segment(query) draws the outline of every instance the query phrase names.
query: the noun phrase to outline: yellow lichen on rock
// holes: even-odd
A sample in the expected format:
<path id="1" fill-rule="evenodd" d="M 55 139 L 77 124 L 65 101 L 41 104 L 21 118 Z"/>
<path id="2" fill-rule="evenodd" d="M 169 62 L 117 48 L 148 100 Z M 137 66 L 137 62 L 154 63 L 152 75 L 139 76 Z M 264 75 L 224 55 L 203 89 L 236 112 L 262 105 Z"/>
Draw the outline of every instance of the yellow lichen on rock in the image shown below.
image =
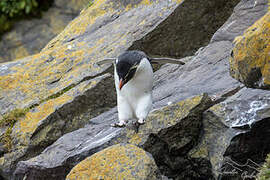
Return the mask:
<path id="1" fill-rule="evenodd" d="M 140 2 L 142 3 L 140 4 L 145 5 L 150 5 L 152 3 L 151 0 L 144 0 Z"/>
<path id="2" fill-rule="evenodd" d="M 143 1 L 139 2 L 133 6 L 132 3 L 123 4 L 108 0 L 93 1 L 95 3 L 83 12 L 66 27 L 64 31 L 51 41 L 40 53 L 20 60 L 13 66 L 9 67 L 4 64 L 2 68 L 8 68 L 8 72 L 0 76 L 0 96 L 10 97 L 8 101 L 11 106 L 18 108 L 23 108 L 38 103 L 52 94 L 57 93 L 68 86 L 77 82 L 84 78 L 85 74 L 90 74 L 94 76 L 102 71 L 101 68 L 94 66 L 95 62 L 105 57 L 110 57 L 115 56 L 131 45 L 131 41 L 141 33 L 141 31 L 150 27 L 151 21 L 141 17 L 138 14 L 131 17 L 130 21 L 123 24 L 116 20 L 104 25 L 109 26 L 110 32 L 101 30 L 100 23 L 112 16 L 118 17 L 124 11 L 133 11 L 137 6 L 141 12 L 150 12 L 149 8 L 155 9 L 156 1 Z M 162 5 L 163 8 L 157 13 L 167 12 L 170 7 L 176 7 L 175 1 Z M 141 3 L 152 2 L 148 5 L 142 5 Z M 147 16 L 154 16 L 152 13 Z M 130 29 L 139 29 L 135 31 Z M 138 23 L 130 23 L 136 21 Z M 7 112 L 8 108 L 3 113 Z"/>
<path id="3" fill-rule="evenodd" d="M 173 126 L 180 122 L 181 120 L 186 118 L 191 114 L 193 109 L 195 109 L 202 104 L 208 102 L 209 104 L 210 100 L 209 98 L 208 100 L 208 96 L 200 95 L 201 96 L 196 96 L 165 107 L 154 111 L 150 113 L 146 122 L 142 127 L 141 125 L 139 132 L 137 133 L 132 129 L 127 128 L 126 133 L 127 142 L 132 144 L 139 145 L 143 143 L 147 139 L 144 137 L 147 137 L 150 133 L 154 133 L 154 134 L 158 133 L 161 129 L 168 128 Z M 121 140 L 118 141 L 121 142 Z"/>
<path id="4" fill-rule="evenodd" d="M 15 129 L 17 129 L 15 132 L 16 136 L 14 136 L 22 141 L 20 142 L 26 141 L 24 140 L 28 141 L 28 139 L 27 137 L 32 135 L 34 133 L 40 122 L 40 121 L 44 119 L 55 111 L 57 107 L 62 105 L 66 103 L 72 99 L 72 97 L 66 94 L 63 95 L 55 99 L 48 100 L 48 101 L 44 103 L 39 106 L 33 111 L 28 112 L 25 116 L 25 118 L 21 120 L 15 125 Z M 23 143 L 27 144 L 29 143 L 25 142 Z"/>
<path id="5" fill-rule="evenodd" d="M 230 59 L 230 71 L 232 76 L 245 84 L 249 87 L 268 88 L 270 87 L 270 11 L 245 31 L 245 33 L 241 36 L 236 38 L 234 42 L 235 46 L 233 50 L 232 56 Z"/>
<path id="6" fill-rule="evenodd" d="M 94 1 L 93 5 L 92 5 L 87 9 L 82 12 L 77 18 L 77 19 L 68 24 L 68 25 L 64 30 L 64 31 L 51 41 L 50 41 L 44 49 L 45 50 L 50 48 L 53 46 L 61 46 L 63 38 L 64 39 L 68 36 L 78 36 L 84 33 L 89 26 L 95 23 L 95 22 L 98 18 L 103 16 L 107 13 L 111 12 L 113 10 L 110 3 L 106 3 L 107 0 L 100 0 L 98 1 Z"/>
<path id="7" fill-rule="evenodd" d="M 70 102 L 75 98 L 74 94 L 81 94 L 97 85 L 98 81 L 96 80 L 92 80 L 89 82 L 84 82 L 77 86 L 77 87 L 70 90 L 66 92 L 61 95 L 55 97 L 49 98 L 49 99 L 33 109 L 29 112 L 26 113 L 25 117 L 16 123 L 14 127 L 15 131 L 14 132 L 13 137 L 17 139 L 20 144 L 28 145 L 30 142 L 29 143 L 29 138 L 35 133 L 39 125 L 41 125 L 41 121 L 47 118 L 56 111 L 60 107 Z M 42 131 L 41 135 L 38 136 L 42 137 L 37 141 L 41 141 L 49 137 L 46 130 Z M 49 130 L 53 124 L 54 123 L 50 124 L 49 123 L 47 130 Z M 34 143 L 36 142 L 32 142 L 30 143 Z M 56 127 L 55 125 L 54 128 Z"/>
<path id="8" fill-rule="evenodd" d="M 24 57 L 29 56 L 29 53 L 27 49 L 22 45 L 20 46 L 16 49 L 15 49 L 13 53 L 12 51 L 11 58 L 11 59 L 15 59 L 14 60 Z"/>
<path id="9" fill-rule="evenodd" d="M 126 144 L 119 144 L 110 147 L 99 152 L 87 158 L 74 167 L 65 179 L 70 180 L 74 180 L 81 179 L 79 180 L 98 179 L 128 179 L 132 180 L 155 179 L 159 179 L 160 175 L 157 167 L 152 156 L 143 150 L 134 145 Z"/>

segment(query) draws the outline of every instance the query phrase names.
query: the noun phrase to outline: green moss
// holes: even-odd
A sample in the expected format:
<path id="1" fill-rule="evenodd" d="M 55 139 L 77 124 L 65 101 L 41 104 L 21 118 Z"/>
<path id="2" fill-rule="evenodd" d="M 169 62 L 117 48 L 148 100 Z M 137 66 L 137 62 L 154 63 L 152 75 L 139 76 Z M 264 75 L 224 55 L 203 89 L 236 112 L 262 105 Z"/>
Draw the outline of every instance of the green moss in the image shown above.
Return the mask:
<path id="1" fill-rule="evenodd" d="M 25 116 L 27 112 L 28 112 L 32 109 L 38 106 L 44 102 L 57 98 L 64 94 L 66 92 L 78 85 L 79 83 L 75 84 L 72 84 L 69 86 L 60 91 L 59 92 L 48 97 L 47 98 L 40 101 L 39 104 L 34 104 L 31 106 L 27 108 L 23 109 L 16 109 L 4 115 L 0 121 L 0 127 L 7 127 L 6 131 L 5 132 L 0 138 L 0 140 L 5 146 L 8 150 L 11 150 L 12 146 L 12 136 L 11 138 L 12 129 L 17 121 L 21 118 Z"/>
<path id="2" fill-rule="evenodd" d="M 7 127 L 6 131 L 5 132 L 0 138 L 0 140 L 5 146 L 8 150 L 11 150 L 12 146 L 12 136 L 11 138 L 12 129 L 15 124 L 20 118 L 24 117 L 26 113 L 31 109 L 27 108 L 24 108 L 26 109 L 16 109 L 4 115 L 0 121 L 0 127 Z"/>
<path id="3" fill-rule="evenodd" d="M 6 16 L 2 15 L 0 15 L 0 35 L 4 33 L 4 32 L 9 30 L 11 27 L 12 23 L 9 21 L 8 21 Z"/>
<path id="4" fill-rule="evenodd" d="M 266 159 L 266 161 L 263 166 L 262 166 L 258 175 L 258 178 L 256 179 L 261 180 L 269 180 L 270 178 L 270 155 L 269 153 Z"/>
<path id="5" fill-rule="evenodd" d="M 94 3 L 94 1 L 92 0 L 90 0 L 88 4 L 88 7 L 92 6 Z"/>
<path id="6" fill-rule="evenodd" d="M 1 13 L 7 15 L 9 17 L 13 17 L 18 16 L 24 14 L 28 14 L 36 8 L 37 8 L 38 4 L 36 0 L 12 0 L 14 1 L 6 0 L 1 0 L 0 3 L 0 9 Z"/>
<path id="7" fill-rule="evenodd" d="M 40 103 L 40 104 L 49 100 L 58 98 L 59 97 L 65 93 L 66 92 L 78 85 L 80 83 L 76 84 L 72 84 L 69 86 L 58 92 L 57 93 L 50 96 L 45 99 L 41 100 Z M 34 106 L 31 106 L 31 110 L 33 107 Z"/>
<path id="8" fill-rule="evenodd" d="M 47 10 L 51 5 L 53 1 L 54 0 L 0 0 L 0 35 L 9 30 L 12 26 L 14 22 L 23 19 L 31 17 L 41 16 L 41 11 Z"/>

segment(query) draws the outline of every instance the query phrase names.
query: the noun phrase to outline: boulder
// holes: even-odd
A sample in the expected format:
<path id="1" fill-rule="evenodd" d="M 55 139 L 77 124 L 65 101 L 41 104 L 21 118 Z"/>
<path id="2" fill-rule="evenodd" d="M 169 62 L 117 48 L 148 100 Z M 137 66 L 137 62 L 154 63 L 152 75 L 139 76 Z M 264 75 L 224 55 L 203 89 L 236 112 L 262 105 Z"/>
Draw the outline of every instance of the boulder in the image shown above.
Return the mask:
<path id="1" fill-rule="evenodd" d="M 191 156 L 197 158 L 208 157 L 211 163 L 213 174 L 214 172 L 216 178 L 224 179 L 229 178 L 242 179 L 244 175 L 256 176 L 258 167 L 264 160 L 266 156 L 270 151 L 269 129 L 270 125 L 269 121 L 270 117 L 269 110 L 270 112 L 270 94 L 264 90 L 260 90 L 243 88 L 236 93 L 231 95 L 225 100 L 216 104 L 210 108 L 204 113 L 203 124 L 203 133 L 199 145 L 190 152 Z M 248 169 L 249 164 L 251 168 Z"/>
<path id="2" fill-rule="evenodd" d="M 153 29 L 150 34 L 149 32 L 143 39 L 137 39 L 129 49 L 137 49 L 145 51 L 149 54 L 153 55 L 166 56 L 171 56 L 179 58 L 193 55 L 199 48 L 208 44 L 211 38 L 218 28 L 224 24 L 224 23 L 232 13 L 234 8 L 241 0 L 234 0 L 228 1 L 220 0 L 212 1 L 214 0 L 206 1 L 203 3 L 199 3 L 195 0 L 189 0 L 187 1 L 183 1 L 181 6 L 178 7 L 166 20 L 159 24 L 157 28 Z"/>
<path id="3" fill-rule="evenodd" d="M 240 36 L 235 39 L 235 46 L 232 53 L 232 57 L 230 59 L 230 72 L 233 78 L 237 79 L 243 83 L 248 87 L 267 89 L 270 89 L 270 44 L 270 11 L 268 13 L 246 30 L 244 34 Z"/>
<path id="4" fill-rule="evenodd" d="M 209 93 L 215 100 L 222 101 L 236 93 L 243 88 L 240 83 L 229 75 L 229 59 L 231 51 L 233 47 L 232 42 L 227 40 L 223 41 L 213 41 L 207 46 L 198 50 L 194 56 L 182 59 L 187 62 L 185 66 L 169 65 L 165 65 L 155 73 L 155 81 L 153 93 L 154 99 L 154 108 L 160 108 L 169 104 L 178 102 L 204 92 Z M 52 173 L 58 178 L 64 177 L 72 167 L 85 158 L 111 145 L 121 142 L 131 142 L 127 140 L 121 140 L 122 134 L 126 137 L 132 138 L 132 142 L 141 142 L 141 138 L 129 131 L 125 134 L 125 130 L 111 128 L 109 125 L 117 120 L 117 113 L 115 108 L 96 118 L 90 120 L 89 125 L 72 133 L 67 134 L 50 146 L 38 156 L 25 161 L 21 161 L 18 165 L 15 173 L 15 177 L 22 178 L 27 174 L 30 179 L 36 177 L 36 174 L 46 178 L 51 178 Z M 211 162 L 206 155 L 201 155 L 204 158 L 192 157 L 190 152 L 195 152 L 193 149 L 194 143 L 187 143 L 188 145 L 183 148 L 184 152 L 190 154 L 188 161 L 180 157 L 174 161 L 169 160 L 163 165 L 157 159 L 156 161 L 162 172 L 169 177 L 185 177 L 193 169 L 198 170 L 193 172 L 194 177 L 200 177 L 214 178 L 215 174 L 214 169 L 211 169 Z M 229 20 L 225 24 L 230 24 L 232 20 L 236 20 L 240 22 L 253 14 L 251 21 L 258 19 L 264 13 L 267 11 L 267 1 L 259 1 L 260 6 L 256 6 L 256 10 L 261 12 L 256 14 L 252 6 L 246 7 L 245 1 L 241 2 L 235 10 L 241 9 L 242 16 L 235 16 L 236 10 Z M 182 175 L 172 173 L 182 164 L 188 164 L 187 168 L 181 171 Z M 44 51 L 48 48 L 53 48 L 66 41 L 53 40 L 51 45 L 47 46 Z M 238 33 L 240 33 L 250 24 L 243 24 Z M 169 146 L 172 152 L 179 152 L 173 146 Z M 163 145 L 160 141 L 156 141 L 156 136 L 154 135 L 153 141 L 159 142 Z M 198 152 L 208 152 L 202 149 Z M 72 41 L 77 41 L 75 36 Z M 175 159 L 173 156 L 168 159 Z M 160 156 L 164 159 L 168 157 Z M 224 162 L 221 158 L 220 163 Z M 154 156 L 158 158 L 159 154 Z M 200 169 L 197 167 L 205 167 Z M 145 40 L 142 37 L 141 41 Z"/>
<path id="5" fill-rule="evenodd" d="M 241 1 L 238 3 L 229 19 L 216 31 L 211 39 L 211 42 L 222 41 L 228 41 L 233 42 L 234 39 L 238 36 L 242 35 L 245 30 L 264 15 L 268 11 L 269 7 L 269 2 L 266 0 L 249 1 L 245 0 L 246 1 Z"/>
<path id="6" fill-rule="evenodd" d="M 24 20 L 19 21 L 14 24 L 11 31 L 7 32 L 1 36 L 0 47 L 0 63 L 11 61 L 25 57 L 34 54 L 39 53 L 40 51 L 48 42 L 62 31 L 68 23 L 78 15 L 82 9 L 88 6 L 89 1 L 85 0 L 70 1 L 60 0 L 54 0 L 51 6 L 47 12 L 42 12 L 42 17 L 38 17 L 30 19 Z"/>
<path id="7" fill-rule="evenodd" d="M 80 127 L 83 127 L 90 117 L 91 118 L 115 106 L 116 97 L 113 91 L 105 95 L 99 89 L 113 89 L 112 78 L 111 74 L 104 74 L 104 75 L 82 82 L 75 87 L 52 98 L 48 98 L 48 100 L 33 108 L 21 119 L 16 123 L 12 129 L 12 139 L 13 149 L 0 158 L 1 164 L 0 162 L 1 173 L 5 174 L 9 174 L 13 167 L 15 161 L 37 155 L 43 149 L 64 134 L 72 131 Z M 100 94 L 101 98 L 97 98 Z"/>
<path id="8" fill-rule="evenodd" d="M 92 155 L 81 162 L 73 168 L 66 178 L 66 180 L 75 180 L 79 179 L 83 180 L 92 179 L 109 179 L 113 178 L 118 179 L 134 179 L 143 180 L 147 179 L 152 180 L 156 180 L 161 179 L 161 176 L 157 166 L 151 154 L 138 147 L 134 145 L 128 144 L 119 144 L 107 148 L 103 150 Z"/>

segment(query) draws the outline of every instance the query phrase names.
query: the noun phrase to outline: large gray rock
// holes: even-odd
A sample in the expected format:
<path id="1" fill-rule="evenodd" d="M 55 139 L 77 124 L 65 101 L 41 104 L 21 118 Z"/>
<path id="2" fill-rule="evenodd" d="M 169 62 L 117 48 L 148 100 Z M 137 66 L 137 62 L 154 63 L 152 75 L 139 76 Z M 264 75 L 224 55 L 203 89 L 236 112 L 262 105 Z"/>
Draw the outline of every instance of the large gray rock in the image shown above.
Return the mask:
<path id="1" fill-rule="evenodd" d="M 218 28 L 223 25 L 223 24 L 232 13 L 234 8 L 240 0 L 229 0 L 231 1 L 218 0 L 212 1 L 214 0 L 207 1 L 200 3 L 196 0 L 189 0 L 183 2 L 181 6 L 176 9 L 173 14 L 172 14 L 156 28 L 150 33 L 146 35 L 143 39 L 139 39 L 133 43 L 130 49 L 139 49 L 145 51 L 149 54 L 153 55 L 170 56 L 179 57 L 177 58 L 193 55 L 199 48 L 208 44 L 211 38 Z"/>
<path id="2" fill-rule="evenodd" d="M 242 35 L 245 29 L 250 26 L 261 17 L 266 13 L 269 7 L 267 5 L 267 0 L 259 0 L 255 1 L 243 0 L 235 7 L 234 12 L 232 15 L 225 24 L 224 23 L 220 29 L 214 34 L 211 40 L 211 42 L 220 41 L 230 41 L 232 42 L 236 36 Z"/>
<path id="3" fill-rule="evenodd" d="M 233 177 L 240 180 L 245 175 L 256 175 L 258 169 L 257 164 L 264 162 L 264 159 L 270 151 L 269 129 L 270 125 L 269 117 L 270 119 L 270 94 L 266 92 L 268 91 L 243 88 L 240 91 L 229 97 L 224 101 L 213 106 L 204 113 L 203 128 L 204 133 L 198 146 L 190 153 L 192 157 L 208 157 L 211 163 L 215 176 L 220 178 Z M 248 165 L 252 166 L 248 170 Z M 252 165 L 248 162 L 254 162 Z"/>
<path id="4" fill-rule="evenodd" d="M 10 140 L 13 146 L 10 152 L 1 157 L 0 163 L 1 175 L 7 177 L 11 174 L 17 162 L 34 156 L 41 152 L 45 147 L 51 144 L 65 133 L 72 131 L 81 127 L 90 119 L 114 106 L 116 102 L 115 97 L 113 78 L 106 73 L 110 71 L 109 66 L 98 67 L 94 63 L 106 57 L 115 57 L 131 46 L 134 41 L 143 37 L 153 29 L 168 16 L 179 6 L 179 2 L 173 1 L 154 1 L 148 4 L 146 1 L 139 1 L 126 3 L 121 1 L 111 0 L 97 1 L 89 8 L 84 11 L 66 27 L 64 31 L 55 38 L 38 54 L 13 62 L 1 64 L 0 69 L 0 113 L 3 114 L 17 108 L 30 108 L 31 110 L 13 126 Z"/>

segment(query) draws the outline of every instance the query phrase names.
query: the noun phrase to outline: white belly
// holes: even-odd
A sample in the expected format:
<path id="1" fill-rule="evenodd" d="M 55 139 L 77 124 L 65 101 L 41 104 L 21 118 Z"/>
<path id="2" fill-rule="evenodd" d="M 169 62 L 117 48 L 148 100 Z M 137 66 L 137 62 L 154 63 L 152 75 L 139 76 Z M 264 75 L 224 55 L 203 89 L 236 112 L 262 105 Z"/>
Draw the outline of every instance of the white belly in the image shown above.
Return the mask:
<path id="1" fill-rule="evenodd" d="M 151 109 L 152 105 L 152 98 L 153 76 L 153 71 L 150 63 L 147 59 L 143 59 L 139 65 L 135 74 L 133 78 L 123 86 L 121 90 L 119 88 L 119 78 L 115 69 L 115 83 L 117 94 L 117 101 L 118 107 L 119 119 L 129 119 L 133 117 L 138 118 L 146 118 L 146 117 Z"/>

